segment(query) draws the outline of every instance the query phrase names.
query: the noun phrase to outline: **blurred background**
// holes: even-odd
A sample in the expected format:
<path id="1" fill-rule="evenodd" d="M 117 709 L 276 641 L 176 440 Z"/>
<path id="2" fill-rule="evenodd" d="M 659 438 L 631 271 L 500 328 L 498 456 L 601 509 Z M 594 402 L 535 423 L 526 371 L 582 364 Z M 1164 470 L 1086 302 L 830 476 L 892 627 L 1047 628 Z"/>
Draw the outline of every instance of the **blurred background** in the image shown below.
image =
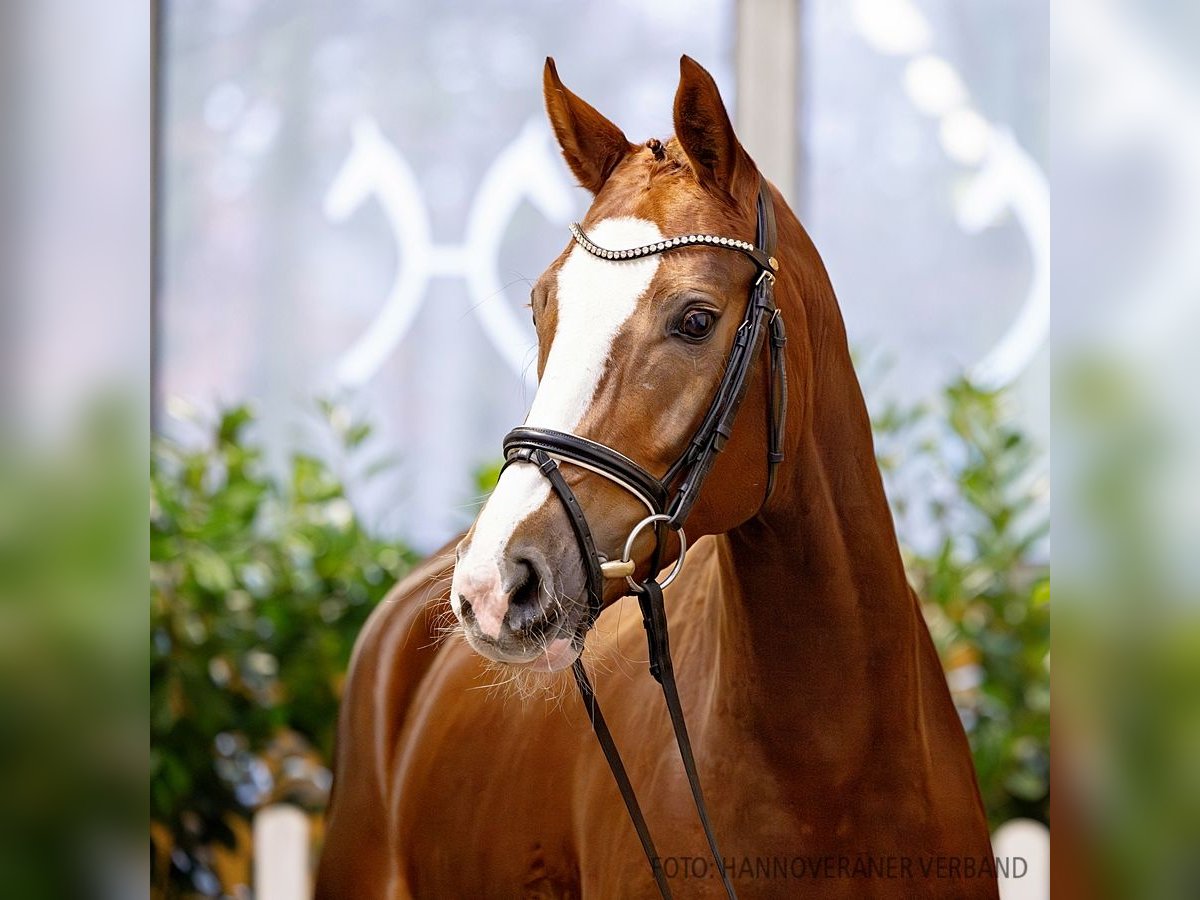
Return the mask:
<path id="1" fill-rule="evenodd" d="M 669 136 L 680 53 L 692 54 L 715 74 L 746 146 L 808 226 L 831 272 L 860 361 L 912 578 L 918 585 L 972 744 L 992 823 L 1049 819 L 1048 393 L 1049 269 L 1049 24 L 1046 0 L 968 5 L 907 0 L 673 0 L 645 3 L 163 3 L 158 37 L 160 265 L 154 303 L 152 562 L 152 803 L 156 891 L 235 894 L 253 881 L 252 816 L 281 801 L 318 814 L 326 799 L 338 687 L 352 641 L 370 607 L 407 566 L 469 525 L 494 476 L 501 436 L 523 418 L 536 386 L 528 290 L 589 203 L 562 163 L 542 112 L 542 60 L 553 54 L 567 83 L 637 140 Z"/>
<path id="2" fill-rule="evenodd" d="M 638 140 L 669 134 L 680 52 L 691 54 L 714 72 L 751 153 L 788 196 L 826 257 L 857 348 L 881 364 L 871 399 L 919 403 L 964 371 L 1011 390 L 1021 424 L 1042 437 L 1049 426 L 1045 343 L 1049 328 L 1048 13 L 1044 0 L 971 5 L 893 0 L 663 3 L 344 3 L 164 3 L 162 38 L 162 275 L 156 302 L 156 409 L 161 432 L 188 441 L 191 420 L 208 421 L 229 402 L 254 401 L 258 435 L 274 463 L 293 449 L 320 446 L 312 427 L 315 396 L 336 402 L 376 426 L 369 447 L 392 455 L 395 465 L 365 490 L 347 485 L 371 530 L 432 550 L 473 519 L 474 470 L 495 460 L 501 436 L 524 415 L 534 384 L 532 326 L 525 308 L 531 283 L 565 243 L 565 224 L 582 216 L 588 202 L 558 157 L 541 106 L 541 62 L 554 54 L 569 85 Z"/>
<path id="3" fill-rule="evenodd" d="M 992 824 L 1049 820 L 1049 182 L 1055 184 L 1056 891 L 1064 896 L 1191 897 L 1200 892 L 1198 450 L 1192 350 L 1200 310 L 1200 76 L 1194 3 L 732 0 L 662 4 L 50 1 L 0 9 L 0 882 L 16 896 L 275 896 L 319 842 L 336 697 L 356 630 L 375 601 L 423 554 L 468 523 L 493 478 L 499 437 L 524 414 L 532 389 L 527 284 L 565 244 L 564 224 L 586 208 L 571 184 L 541 117 L 540 67 L 553 54 L 566 81 L 637 140 L 670 132 L 670 105 L 680 52 L 713 71 L 750 152 L 790 199 L 827 261 L 858 356 L 911 579 L 926 613 L 969 735 Z M 269 843 L 291 866 L 267 867 L 253 849 Z"/>

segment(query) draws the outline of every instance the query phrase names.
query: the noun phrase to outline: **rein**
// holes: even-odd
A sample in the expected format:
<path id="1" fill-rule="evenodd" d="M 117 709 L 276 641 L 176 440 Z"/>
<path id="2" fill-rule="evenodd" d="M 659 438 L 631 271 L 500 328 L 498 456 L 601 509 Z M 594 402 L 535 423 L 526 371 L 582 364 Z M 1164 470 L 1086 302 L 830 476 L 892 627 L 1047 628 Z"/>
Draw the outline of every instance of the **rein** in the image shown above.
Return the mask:
<path id="1" fill-rule="evenodd" d="M 528 427 L 516 427 L 504 438 L 505 467 L 515 463 L 536 464 L 563 505 L 577 541 L 585 569 L 589 611 L 586 628 L 594 624 L 603 608 L 604 580 L 624 578 L 628 586 L 625 593 L 637 595 L 648 640 L 650 673 L 660 684 L 700 822 L 728 897 L 736 898 L 709 819 L 682 710 L 671 657 L 663 590 L 681 571 L 688 547 L 683 525 L 716 458 L 728 440 L 748 386 L 752 367 L 765 343 L 768 347 L 770 378 L 768 409 L 768 471 L 764 505 L 773 493 L 777 465 L 783 460 L 782 441 L 786 425 L 787 383 L 783 351 L 787 340 L 783 320 L 774 302 L 776 226 L 772 201 L 765 181 L 759 181 L 755 242 L 704 234 L 691 234 L 625 250 L 605 249 L 592 242 L 577 223 L 570 228 L 575 242 L 591 255 L 608 260 L 632 260 L 688 247 L 707 246 L 739 252 L 756 264 L 757 276 L 750 288 L 745 315 L 736 332 L 723 375 L 706 414 L 682 455 L 660 480 L 630 458 L 598 442 L 562 431 Z M 620 560 L 611 561 L 599 555 L 582 508 L 560 471 L 560 462 L 574 465 L 606 478 L 637 498 L 649 513 L 630 531 Z M 580 657 L 571 670 L 599 743 L 615 779 L 663 898 L 673 896 L 635 793 Z M 637 582 L 632 552 L 637 536 L 651 526 L 657 540 L 646 579 Z M 677 533 L 681 548 L 675 566 L 661 584 L 656 580 L 667 528 Z"/>

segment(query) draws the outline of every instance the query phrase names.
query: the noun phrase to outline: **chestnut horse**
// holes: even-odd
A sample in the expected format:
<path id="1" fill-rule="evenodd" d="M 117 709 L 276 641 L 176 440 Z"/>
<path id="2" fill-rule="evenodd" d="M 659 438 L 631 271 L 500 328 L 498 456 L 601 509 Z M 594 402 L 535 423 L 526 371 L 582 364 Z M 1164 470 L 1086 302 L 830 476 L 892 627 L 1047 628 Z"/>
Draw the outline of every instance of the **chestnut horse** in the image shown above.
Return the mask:
<path id="1" fill-rule="evenodd" d="M 917 599 L 907 582 L 873 450 L 870 425 L 830 280 L 809 237 L 777 191 L 772 191 L 778 224 L 776 301 L 789 329 L 786 460 L 765 503 L 768 365 L 758 360 L 732 434 L 685 525 L 695 541 L 679 577 L 665 593 L 682 702 L 724 863 L 740 897 L 996 897 L 990 842 L 968 746 Z M 458 544 L 413 572 L 376 610 L 358 640 L 342 702 L 333 793 L 317 891 L 319 898 L 654 897 L 659 892 L 568 673 L 587 623 L 583 559 L 567 514 L 534 465 L 507 467 L 475 523 Z M 575 433 L 614 448 L 661 478 L 705 415 L 745 307 L 752 265 L 738 254 L 702 247 L 618 263 L 593 257 L 573 242 L 535 283 L 531 303 L 538 335 L 540 384 L 526 424 Z M 623 249 L 697 231 L 753 239 L 759 172 L 738 141 L 711 75 L 685 56 L 674 106 L 675 138 L 638 145 L 562 84 L 550 59 L 544 74 L 545 106 L 567 164 L 595 199 L 582 225 L 597 244 Z M 588 635 L 585 658 L 676 896 L 712 897 L 724 894 L 694 809 L 659 688 L 646 671 L 641 615 L 618 581 L 607 581 L 604 611 Z M 644 511 L 630 495 L 584 468 L 561 466 L 591 526 L 597 550 L 612 560 Z M 640 578 L 647 577 L 654 539 L 646 533 L 634 553 Z M 457 620 L 464 640 L 444 640 L 438 625 Z M 661 561 L 673 563 L 679 547 L 672 541 Z M 495 689 L 510 680 L 525 690 Z"/>

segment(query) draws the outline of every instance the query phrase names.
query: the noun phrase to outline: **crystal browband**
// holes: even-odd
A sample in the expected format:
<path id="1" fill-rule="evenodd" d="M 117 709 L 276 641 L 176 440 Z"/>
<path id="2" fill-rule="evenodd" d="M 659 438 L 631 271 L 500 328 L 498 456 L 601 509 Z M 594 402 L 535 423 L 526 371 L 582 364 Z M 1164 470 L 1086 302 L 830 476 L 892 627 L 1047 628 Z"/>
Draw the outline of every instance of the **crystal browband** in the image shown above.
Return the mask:
<path id="1" fill-rule="evenodd" d="M 587 252 L 599 258 L 610 260 L 629 260 L 641 258 L 688 246 L 710 246 L 735 250 L 750 258 L 759 268 L 773 279 L 778 270 L 778 260 L 757 249 L 753 243 L 737 239 L 697 233 L 668 239 L 634 248 L 619 250 L 613 250 L 601 247 L 593 242 L 576 222 L 569 226 L 574 240 Z"/>

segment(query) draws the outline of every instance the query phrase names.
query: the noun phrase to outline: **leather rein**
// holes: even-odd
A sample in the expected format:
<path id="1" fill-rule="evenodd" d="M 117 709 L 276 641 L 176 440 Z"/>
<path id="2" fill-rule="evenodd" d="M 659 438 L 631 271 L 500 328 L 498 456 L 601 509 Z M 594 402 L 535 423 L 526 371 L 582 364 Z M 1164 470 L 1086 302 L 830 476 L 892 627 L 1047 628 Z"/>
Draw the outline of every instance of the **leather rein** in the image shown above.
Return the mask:
<path id="1" fill-rule="evenodd" d="M 537 466 L 563 505 L 577 541 L 586 572 L 589 613 L 581 634 L 593 625 L 603 609 L 604 580 L 625 578 L 628 594 L 637 595 L 648 640 L 650 673 L 661 686 L 695 806 L 727 895 L 735 897 L 708 815 L 679 698 L 671 657 L 663 591 L 681 571 L 688 547 L 683 525 L 716 458 L 728 440 L 748 386 L 752 367 L 765 343 L 769 348 L 770 383 L 768 406 L 768 472 L 764 503 L 771 496 L 778 464 L 783 460 L 782 443 L 786 424 L 787 382 L 784 355 L 786 336 L 782 317 L 774 302 L 776 226 L 773 204 L 766 181 L 759 181 L 755 243 L 707 234 L 690 234 L 623 251 L 602 248 L 591 241 L 577 223 L 570 228 L 575 242 L 592 256 L 615 261 L 638 259 L 687 247 L 711 247 L 739 252 L 755 263 L 756 271 L 743 320 L 736 332 L 723 375 L 706 414 L 682 455 L 660 480 L 628 457 L 598 442 L 569 433 L 533 427 L 516 427 L 504 438 L 505 467 L 518 462 Z M 562 462 L 577 466 L 608 479 L 638 499 L 649 512 L 630 532 L 620 560 L 610 561 L 598 554 L 585 514 L 559 468 Z M 661 862 L 624 766 L 580 657 L 571 668 L 577 687 L 663 897 L 672 896 Z M 649 526 L 657 538 L 646 579 L 637 581 L 632 553 L 637 536 Z M 681 545 L 676 565 L 660 584 L 656 579 L 667 528 L 677 533 Z"/>

